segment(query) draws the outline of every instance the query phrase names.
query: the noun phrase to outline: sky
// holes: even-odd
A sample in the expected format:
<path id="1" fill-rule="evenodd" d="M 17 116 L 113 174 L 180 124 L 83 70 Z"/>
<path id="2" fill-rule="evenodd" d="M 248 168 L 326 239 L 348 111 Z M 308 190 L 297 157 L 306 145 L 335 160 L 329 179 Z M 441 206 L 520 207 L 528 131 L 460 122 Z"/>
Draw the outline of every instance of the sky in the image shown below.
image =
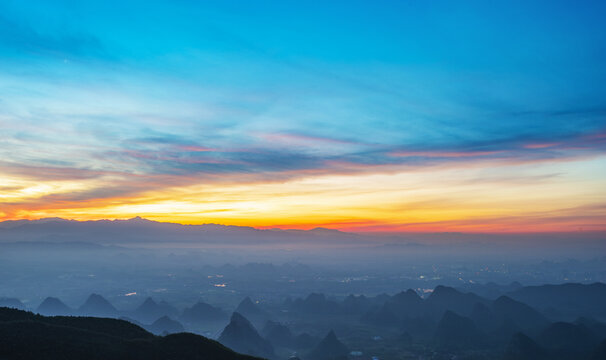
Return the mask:
<path id="1" fill-rule="evenodd" d="M 605 1 L 338 1 L 316 2 L 278 1 L 53 1 L 0 1 L 0 220 L 60 217 L 78 220 L 144 218 L 188 224 L 216 223 L 264 228 L 307 228 L 323 227 L 362 232 L 569 232 L 606 230 L 606 21 Z"/>

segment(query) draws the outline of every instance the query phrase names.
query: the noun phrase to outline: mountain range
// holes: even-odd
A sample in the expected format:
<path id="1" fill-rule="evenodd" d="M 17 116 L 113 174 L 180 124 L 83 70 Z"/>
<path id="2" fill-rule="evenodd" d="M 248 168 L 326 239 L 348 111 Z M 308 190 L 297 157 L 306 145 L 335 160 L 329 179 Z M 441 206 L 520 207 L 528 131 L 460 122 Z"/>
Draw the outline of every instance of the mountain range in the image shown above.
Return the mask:
<path id="1" fill-rule="evenodd" d="M 292 230 L 270 229 L 265 230 L 242 226 L 233 226 L 213 224 L 193 225 L 184 225 L 175 223 L 159 222 L 136 217 L 128 220 L 107 220 L 85 221 L 68 220 L 60 218 L 48 218 L 36 220 L 20 220 L 0 222 L 0 242 L 22 242 L 89 243 L 109 245 L 165 243 L 169 238 L 172 244 L 219 244 L 252 245 L 275 244 L 296 244 L 302 241 L 320 246 L 327 245 L 326 240 L 330 239 L 331 246 L 361 244 L 367 243 L 361 236 L 336 230 L 321 228 L 317 228 L 310 230 Z"/>
<path id="2" fill-rule="evenodd" d="M 58 298 L 48 297 L 35 310 L 42 315 L 73 315 L 121 318 L 155 335 L 177 333 L 203 325 L 214 324 L 225 328 L 219 338 L 221 343 L 241 353 L 274 359 L 277 352 L 282 356 L 289 351 L 298 351 L 302 359 L 311 360 L 319 357 L 318 349 L 326 348 L 322 344 L 343 350 L 335 341 L 336 335 L 330 332 L 324 342 L 316 336 L 333 324 L 344 321 L 337 330 L 342 333 L 344 324 L 358 324 L 377 331 L 401 335 L 391 340 L 401 344 L 434 346 L 442 351 L 461 351 L 465 350 L 494 351 L 504 348 L 509 358 L 520 358 L 589 359 L 601 349 L 601 342 L 606 339 L 606 326 L 598 303 L 606 285 L 598 283 L 589 285 L 571 284 L 523 287 L 493 300 L 445 286 L 439 286 L 425 299 L 410 289 L 390 296 L 385 294 L 374 296 L 350 295 L 341 300 L 329 298 L 320 293 L 313 293 L 305 297 L 276 304 L 258 303 L 247 296 L 240 302 L 227 325 L 227 311 L 200 301 L 180 312 L 169 303 L 146 298 L 133 310 L 118 310 L 101 295 L 91 294 L 79 308 L 70 308 Z M 561 294 L 567 301 L 549 299 L 549 307 L 537 308 L 517 299 L 527 295 L 532 302 Z M 1 298 L 6 307 L 16 308 L 24 305 L 16 298 Z M 576 319 L 569 321 L 563 321 L 553 313 L 567 313 Z M 594 303 L 594 307 L 581 308 L 574 314 L 574 309 L 582 303 Z M 250 321 L 249 316 L 257 321 Z"/>
<path id="3" fill-rule="evenodd" d="M 269 359 L 275 358 L 275 355 L 273 347 L 270 342 L 265 339 L 260 335 L 252 324 L 245 317 L 235 311 L 231 317 L 230 321 L 221 334 L 218 341 L 224 345 L 239 352 L 246 354 Z"/>

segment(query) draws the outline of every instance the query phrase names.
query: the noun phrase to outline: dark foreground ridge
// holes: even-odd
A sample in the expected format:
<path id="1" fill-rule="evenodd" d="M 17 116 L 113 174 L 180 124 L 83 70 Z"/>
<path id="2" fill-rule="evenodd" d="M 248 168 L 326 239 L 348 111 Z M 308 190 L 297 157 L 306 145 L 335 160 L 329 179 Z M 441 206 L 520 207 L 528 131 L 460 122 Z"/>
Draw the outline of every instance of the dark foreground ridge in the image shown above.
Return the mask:
<path id="1" fill-rule="evenodd" d="M 155 360 L 174 359 L 253 360 L 257 358 L 236 353 L 217 342 L 198 335 L 187 333 L 174 334 L 162 337 L 153 335 L 140 327 L 123 320 L 87 317 L 67 317 L 63 316 L 47 317 L 16 309 L 0 308 L 0 359 L 45 359 L 49 360 L 60 359 L 116 359 L 150 359 Z"/>

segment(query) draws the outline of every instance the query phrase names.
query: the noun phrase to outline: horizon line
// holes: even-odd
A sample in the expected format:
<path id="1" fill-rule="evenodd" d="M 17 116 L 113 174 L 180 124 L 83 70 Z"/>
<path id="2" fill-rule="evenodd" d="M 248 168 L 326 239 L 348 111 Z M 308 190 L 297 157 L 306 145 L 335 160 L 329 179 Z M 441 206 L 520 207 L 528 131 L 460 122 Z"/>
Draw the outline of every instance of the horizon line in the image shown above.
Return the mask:
<path id="1" fill-rule="evenodd" d="M 575 231 L 546 231 L 542 230 L 530 231 L 468 231 L 446 230 L 432 229 L 422 230 L 389 230 L 394 227 L 385 226 L 383 230 L 353 231 L 346 230 L 346 227 L 326 227 L 331 225 L 329 224 L 301 225 L 300 227 L 291 227 L 295 225 L 276 225 L 260 226 L 238 225 L 234 224 L 209 222 L 193 223 L 174 221 L 170 221 L 156 220 L 140 216 L 124 218 L 115 217 L 115 218 L 106 217 L 90 219 L 80 219 L 57 217 L 24 218 L 6 219 L 0 220 L 0 224 L 7 222 L 53 220 L 60 220 L 79 223 L 90 222 L 109 221 L 111 222 L 141 220 L 161 224 L 169 224 L 185 226 L 208 226 L 213 225 L 227 227 L 248 228 L 261 231 L 269 231 L 273 230 L 288 231 L 304 231 L 323 230 L 336 231 L 347 234 L 370 234 L 381 235 L 418 234 L 472 234 L 476 235 L 483 234 L 547 234 L 606 233 L 604 229 L 593 230 L 589 229 L 579 229 Z M 399 224 L 395 227 L 402 227 L 408 224 Z"/>

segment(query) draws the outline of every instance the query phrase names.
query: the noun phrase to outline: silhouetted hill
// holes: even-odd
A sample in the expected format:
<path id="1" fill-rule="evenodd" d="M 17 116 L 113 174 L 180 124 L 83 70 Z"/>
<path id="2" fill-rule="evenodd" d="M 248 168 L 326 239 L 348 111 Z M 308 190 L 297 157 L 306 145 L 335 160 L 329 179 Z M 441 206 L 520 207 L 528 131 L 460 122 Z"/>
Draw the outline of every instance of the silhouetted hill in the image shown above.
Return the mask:
<path id="1" fill-rule="evenodd" d="M 338 339 L 335 333 L 331 330 L 326 336 L 325 338 L 321 340 L 319 344 L 305 356 L 305 359 L 316 360 L 338 360 L 347 359 L 349 352 L 348 348 L 340 341 Z"/>
<path id="2" fill-rule="evenodd" d="M 512 321 L 507 319 L 505 321 L 498 325 L 498 327 L 490 334 L 494 343 L 498 345 L 504 345 L 510 341 L 511 337 L 517 333 L 523 330 L 516 324 Z M 529 335 L 536 335 L 536 331 L 534 333 Z"/>
<path id="3" fill-rule="evenodd" d="M 486 346 L 486 337 L 475 325 L 473 321 L 469 318 L 461 316 L 451 311 L 446 311 L 438 324 L 434 339 L 435 344 L 441 348 L 454 349 L 476 349 Z"/>
<path id="4" fill-rule="evenodd" d="M 472 293 L 463 293 L 451 287 L 441 286 L 437 286 L 428 298 L 424 300 L 412 289 L 397 294 L 386 299 L 383 305 L 378 309 L 369 311 L 363 318 L 364 321 L 377 325 L 399 325 L 414 319 L 431 317 L 437 321 L 442 318 L 443 314 L 447 311 L 452 311 L 461 315 L 470 315 L 477 304 L 482 304 L 488 307 L 491 302 Z"/>
<path id="5" fill-rule="evenodd" d="M 516 332 L 523 332 L 529 334 L 536 334 L 551 323 L 541 314 L 527 305 L 502 295 L 488 306 L 482 303 L 475 304 L 470 317 L 480 330 L 491 335 L 495 343 L 506 344 Z"/>
<path id="6" fill-rule="evenodd" d="M 592 353 L 590 357 L 590 360 L 602 360 L 606 359 L 606 340 L 605 338 Z"/>
<path id="7" fill-rule="evenodd" d="M 250 297 L 245 297 L 239 304 L 235 310 L 236 313 L 240 314 L 257 326 L 260 327 L 267 321 L 271 319 L 270 314 L 260 308 L 257 304 L 252 301 Z"/>
<path id="8" fill-rule="evenodd" d="M 525 331 L 535 331 L 543 328 L 550 323 L 548 319 L 531 307 L 523 303 L 514 300 L 506 296 L 501 296 L 492 303 L 492 309 L 495 315 L 497 323 L 502 323 L 506 321 L 511 321 Z"/>
<path id="9" fill-rule="evenodd" d="M 569 354 L 573 358 L 580 358 L 588 356 L 592 350 L 598 346 L 600 340 L 593 332 L 583 325 L 578 325 L 570 323 L 558 322 L 549 326 L 538 336 L 537 341 L 544 348 L 556 350 L 560 353 Z"/>
<path id="10" fill-rule="evenodd" d="M 265 339 L 269 340 L 274 346 L 278 347 L 282 347 L 293 348 L 295 345 L 295 338 L 290 329 L 286 326 L 277 322 L 271 321 L 267 321 L 262 330 L 261 333 Z"/>
<path id="11" fill-rule="evenodd" d="M 464 292 L 470 292 L 487 299 L 492 300 L 496 299 L 501 296 L 511 292 L 516 291 L 523 287 L 519 282 L 515 281 L 509 284 L 505 285 L 501 285 L 493 282 L 489 282 L 485 284 L 477 283 L 467 283 L 461 286 L 457 286 L 457 290 Z"/>
<path id="12" fill-rule="evenodd" d="M 374 304 L 374 302 L 369 298 L 363 295 L 356 296 L 354 295 L 350 295 L 344 299 L 344 301 L 340 304 L 341 312 L 348 314 L 357 314 L 362 315 L 369 311 Z"/>
<path id="13" fill-rule="evenodd" d="M 302 333 L 294 337 L 294 343 L 293 347 L 296 349 L 309 349 L 317 345 L 317 344 L 322 340 L 318 338 L 311 335 L 307 333 Z"/>
<path id="14" fill-rule="evenodd" d="M 382 306 L 377 309 L 371 310 L 364 315 L 362 320 L 366 322 L 381 326 L 400 326 L 403 322 L 412 318 L 416 318 L 428 315 L 429 311 L 426 303 L 414 290 L 410 289 L 409 290 L 401 292 L 391 297 L 386 298 Z"/>
<path id="15" fill-rule="evenodd" d="M 427 316 L 422 317 L 418 317 L 406 319 L 401 325 L 401 330 L 411 335 L 414 340 L 430 341 L 434 337 L 438 323 L 432 318 Z"/>
<path id="16" fill-rule="evenodd" d="M 554 313 L 554 310 L 561 315 L 561 319 L 571 321 L 580 316 L 584 316 L 602 319 L 606 319 L 606 301 L 606 284 L 600 283 L 596 283 L 588 285 L 573 283 L 557 285 L 528 286 L 508 294 L 509 297 L 522 302 L 544 313 L 549 312 Z"/>
<path id="17" fill-rule="evenodd" d="M 414 290 L 410 289 L 404 292 L 401 292 L 393 296 L 383 305 L 383 309 L 396 316 L 398 319 L 402 319 L 414 317 L 419 317 L 425 314 L 427 311 L 426 305 L 419 295 Z"/>
<path id="18" fill-rule="evenodd" d="M 71 315 L 74 311 L 57 298 L 51 297 L 47 297 L 38 307 L 36 310 L 37 313 L 44 315 L 52 316 L 57 315 Z"/>
<path id="19" fill-rule="evenodd" d="M 169 304 L 165 302 L 156 303 L 151 297 L 148 297 L 136 310 L 131 313 L 132 317 L 137 320 L 146 323 L 150 323 L 155 320 L 161 317 L 166 316 L 172 317 L 177 316 L 178 310 Z"/>
<path id="20" fill-rule="evenodd" d="M 36 360 L 40 359 L 53 360 L 57 359 L 74 360 L 84 359 L 97 360 L 141 360 L 198 359 L 237 360 L 254 359 L 247 356 L 238 354 L 216 342 L 197 335 L 189 334 L 179 334 L 162 337 L 157 337 L 137 326 L 125 321 L 114 319 L 82 317 L 47 317 L 19 310 L 0 308 L 0 358 L 5 359 Z"/>
<path id="21" fill-rule="evenodd" d="M 320 339 L 313 337 L 306 333 L 303 333 L 295 336 L 286 325 L 272 321 L 267 321 L 261 332 L 264 338 L 271 342 L 276 347 L 282 347 L 290 349 L 295 349 L 299 350 L 304 349 L 310 349 L 319 343 Z"/>
<path id="22" fill-rule="evenodd" d="M 304 299 L 297 299 L 293 302 L 291 307 L 291 311 L 300 313 L 309 314 L 319 315 L 324 314 L 334 314 L 340 311 L 339 305 L 334 301 L 328 300 L 324 294 L 315 293 L 311 293 Z"/>
<path id="23" fill-rule="evenodd" d="M 483 331 L 487 332 L 491 332 L 497 329 L 499 325 L 496 320 L 496 316 L 494 312 L 486 305 L 481 303 L 477 303 L 474 307 L 470 315 L 470 317 L 474 322 L 477 327 Z"/>
<path id="24" fill-rule="evenodd" d="M 579 325 L 583 325 L 595 334 L 601 339 L 606 339 L 606 323 L 600 322 L 594 319 L 583 317 L 581 317 L 575 321 L 574 324 Z"/>
<path id="25" fill-rule="evenodd" d="M 118 310 L 102 296 L 97 294 L 91 294 L 86 301 L 78 310 L 79 314 L 86 316 L 103 317 L 116 317 L 118 314 Z"/>
<path id="26" fill-rule="evenodd" d="M 1 298 L 0 299 L 0 307 L 5 307 L 10 308 L 23 310 L 25 309 L 25 305 L 18 299 L 14 298 L 9 298 L 3 297 Z"/>
<path id="27" fill-rule="evenodd" d="M 181 323 L 166 316 L 162 316 L 162 317 L 158 319 L 148 326 L 144 327 L 149 331 L 157 335 L 161 335 L 177 333 L 184 332 L 185 330 Z"/>
<path id="28" fill-rule="evenodd" d="M 136 325 L 142 328 L 145 328 L 146 325 L 136 320 L 125 316 L 122 316 L 118 319 L 121 320 L 126 321 Z"/>
<path id="29" fill-rule="evenodd" d="M 551 360 L 552 358 L 547 351 L 540 346 L 533 340 L 529 337 L 521 333 L 515 333 L 512 337 L 510 342 L 505 351 L 503 359 L 506 360 Z"/>
<path id="30" fill-rule="evenodd" d="M 267 358 L 273 358 L 275 357 L 272 345 L 266 340 L 261 337 L 251 323 L 247 319 L 237 312 L 234 312 L 229 323 L 222 332 L 218 340 L 222 344 L 241 353 Z"/>
<path id="31" fill-rule="evenodd" d="M 361 321 L 378 326 L 399 326 L 403 320 L 398 317 L 386 306 L 383 306 L 378 309 L 371 310 L 361 317 Z"/>
<path id="32" fill-rule="evenodd" d="M 140 327 L 131 323 L 121 320 L 106 318 L 85 317 L 65 316 L 44 316 L 20 310 L 5 308 L 0 308 L 0 322 L 5 323 L 23 321 L 36 322 L 58 326 L 62 326 L 76 328 L 83 330 L 93 331 L 101 334 L 118 336 L 127 339 L 152 338 L 153 336 Z"/>
<path id="33" fill-rule="evenodd" d="M 391 296 L 385 293 L 382 293 L 372 298 L 374 304 L 375 303 L 377 305 L 381 305 L 383 304 L 391 298 Z"/>
<path id="34" fill-rule="evenodd" d="M 252 301 L 250 297 L 245 297 L 238 305 L 235 311 L 236 312 L 246 317 L 253 316 L 267 316 L 267 313 L 261 309 Z"/>
<path id="35" fill-rule="evenodd" d="M 180 318 L 182 322 L 189 323 L 197 323 L 199 324 L 209 322 L 222 321 L 227 319 L 228 317 L 227 313 L 221 309 L 213 306 L 201 301 L 200 301 L 191 307 L 184 310 Z"/>
<path id="36" fill-rule="evenodd" d="M 490 301 L 471 293 L 463 293 L 451 287 L 441 286 L 437 286 L 427 299 L 426 302 L 434 317 L 440 318 L 446 311 L 452 311 L 460 315 L 469 316 L 478 302 L 489 306 Z"/>

